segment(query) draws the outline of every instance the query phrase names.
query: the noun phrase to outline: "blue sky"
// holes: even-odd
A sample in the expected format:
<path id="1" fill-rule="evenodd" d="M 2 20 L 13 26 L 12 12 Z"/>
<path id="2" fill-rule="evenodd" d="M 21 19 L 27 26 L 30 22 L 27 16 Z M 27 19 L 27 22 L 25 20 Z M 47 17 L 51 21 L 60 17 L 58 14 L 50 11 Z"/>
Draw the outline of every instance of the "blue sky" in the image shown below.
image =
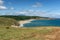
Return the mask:
<path id="1" fill-rule="evenodd" d="M 20 15 L 20 14 L 32 16 L 38 16 L 49 17 L 60 18 L 60 0 L 0 0 L 0 15 Z"/>

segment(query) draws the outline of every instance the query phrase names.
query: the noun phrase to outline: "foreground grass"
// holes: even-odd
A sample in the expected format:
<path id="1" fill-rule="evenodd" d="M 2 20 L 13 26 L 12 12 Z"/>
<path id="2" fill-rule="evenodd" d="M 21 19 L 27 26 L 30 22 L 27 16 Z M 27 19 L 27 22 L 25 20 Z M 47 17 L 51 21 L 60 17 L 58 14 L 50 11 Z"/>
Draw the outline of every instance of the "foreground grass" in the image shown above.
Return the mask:
<path id="1" fill-rule="evenodd" d="M 56 40 L 56 38 L 55 37 L 56 36 L 56 32 L 60 31 L 60 29 L 59 28 L 52 28 L 51 27 L 49 28 L 49 27 L 39 27 L 39 28 L 12 28 L 12 27 L 9 27 L 9 28 L 8 27 L 0 27 L 0 40 L 48 40 L 49 39 L 49 40 Z M 55 36 L 54 35 L 55 35 Z M 59 40 L 60 40 L 60 39 Z"/>

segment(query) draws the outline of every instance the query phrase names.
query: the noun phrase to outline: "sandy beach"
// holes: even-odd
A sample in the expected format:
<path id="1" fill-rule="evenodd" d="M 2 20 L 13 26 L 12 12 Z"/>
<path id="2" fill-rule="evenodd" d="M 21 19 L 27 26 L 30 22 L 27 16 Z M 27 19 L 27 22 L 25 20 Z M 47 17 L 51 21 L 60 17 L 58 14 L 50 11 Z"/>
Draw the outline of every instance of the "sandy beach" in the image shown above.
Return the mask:
<path id="1" fill-rule="evenodd" d="M 28 19 L 30 20 L 26 20 L 18 21 L 18 22 L 20 25 L 20 27 L 23 27 L 23 24 L 29 23 L 34 20 L 36 19 Z"/>

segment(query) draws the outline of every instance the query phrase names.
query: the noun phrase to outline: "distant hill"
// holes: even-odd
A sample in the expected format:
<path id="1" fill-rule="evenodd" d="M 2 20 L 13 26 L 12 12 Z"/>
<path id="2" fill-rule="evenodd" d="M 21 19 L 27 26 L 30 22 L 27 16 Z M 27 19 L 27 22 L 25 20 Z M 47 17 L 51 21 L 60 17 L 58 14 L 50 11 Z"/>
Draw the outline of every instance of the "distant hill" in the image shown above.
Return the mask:
<path id="1" fill-rule="evenodd" d="M 47 20 L 45 19 L 50 19 L 52 18 L 45 17 L 35 16 L 31 16 L 19 15 L 15 16 L 17 15 L 2 15 L 4 16 L 0 16 L 0 17 L 11 18 L 15 19 L 16 20 L 21 20 L 32 19 L 40 19 L 45 20 L 43 19 Z"/>
<path id="2" fill-rule="evenodd" d="M 19 16 L 21 15 L 18 16 L 6 15 L 3 16 L 0 16 L 0 17 L 11 18 L 15 19 L 16 20 L 21 20 L 32 19 L 41 18 L 37 16 Z"/>

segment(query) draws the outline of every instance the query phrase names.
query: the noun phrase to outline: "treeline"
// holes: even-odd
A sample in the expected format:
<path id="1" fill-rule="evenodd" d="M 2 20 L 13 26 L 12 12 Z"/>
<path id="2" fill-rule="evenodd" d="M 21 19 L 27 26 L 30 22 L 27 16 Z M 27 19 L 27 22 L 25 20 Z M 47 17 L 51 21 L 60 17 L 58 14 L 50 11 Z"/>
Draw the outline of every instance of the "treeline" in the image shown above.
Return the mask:
<path id="1" fill-rule="evenodd" d="M 31 19 L 35 19 L 40 18 L 42 17 L 34 16 L 0 16 L 0 17 L 11 18 L 15 19 L 16 20 L 22 20 Z"/>

